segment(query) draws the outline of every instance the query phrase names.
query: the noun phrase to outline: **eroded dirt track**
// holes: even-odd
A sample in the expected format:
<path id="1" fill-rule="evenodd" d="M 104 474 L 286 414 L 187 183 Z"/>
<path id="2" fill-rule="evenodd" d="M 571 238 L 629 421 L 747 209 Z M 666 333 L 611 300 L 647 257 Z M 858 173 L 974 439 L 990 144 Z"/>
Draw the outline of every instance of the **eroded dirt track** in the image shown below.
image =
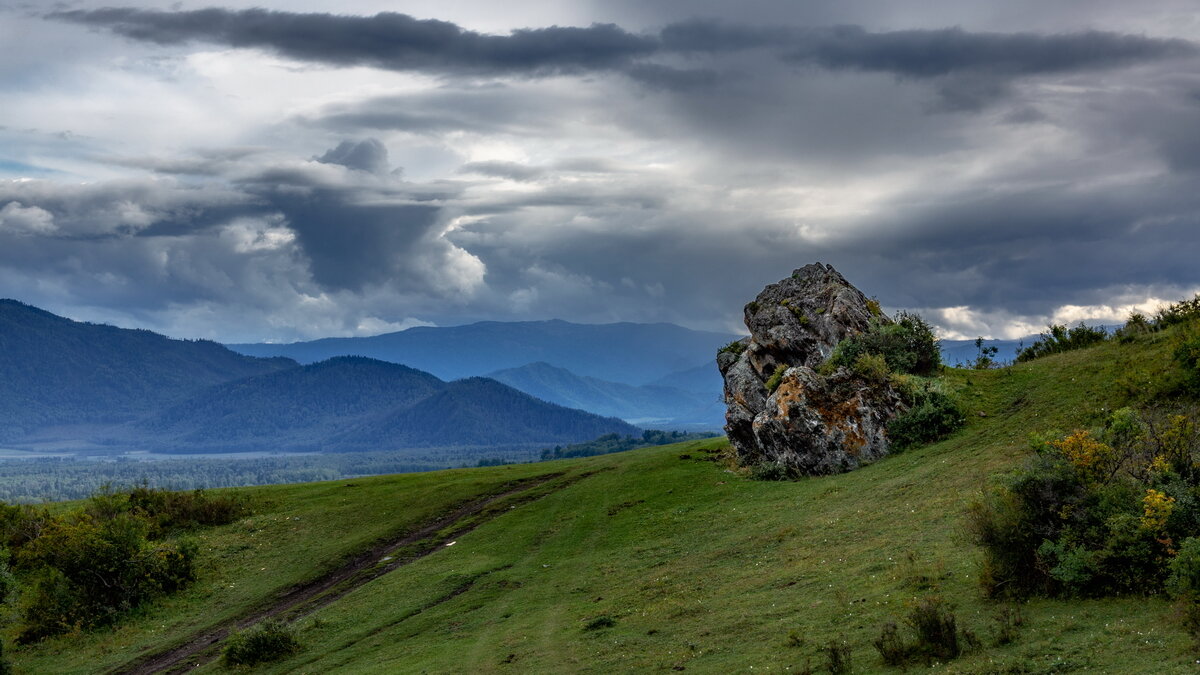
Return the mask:
<path id="1" fill-rule="evenodd" d="M 334 569 L 310 581 L 290 588 L 256 609 L 200 631 L 174 647 L 140 656 L 107 672 L 112 675 L 142 675 L 185 672 L 211 661 L 219 655 L 221 642 L 234 630 L 244 629 L 269 618 L 292 620 L 306 615 L 337 600 L 372 580 L 435 552 L 457 537 L 471 531 L 517 506 L 540 498 L 569 486 L 592 474 L 584 473 L 568 476 L 556 473 L 517 481 L 505 490 L 470 501 L 412 531 L 378 544 Z"/>

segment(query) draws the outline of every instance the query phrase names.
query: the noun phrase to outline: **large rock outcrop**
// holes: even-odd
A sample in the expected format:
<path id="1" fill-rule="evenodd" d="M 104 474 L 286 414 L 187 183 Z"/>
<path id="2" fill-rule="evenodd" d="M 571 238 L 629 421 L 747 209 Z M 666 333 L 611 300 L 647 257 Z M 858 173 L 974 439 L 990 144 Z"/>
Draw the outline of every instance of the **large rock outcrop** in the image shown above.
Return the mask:
<path id="1" fill-rule="evenodd" d="M 817 370 L 842 339 L 866 331 L 872 320 L 890 322 L 875 303 L 869 300 L 831 266 L 815 263 L 796 270 L 789 278 L 768 286 L 743 310 L 751 336 L 720 351 L 717 363 L 725 380 L 726 432 L 743 465 L 774 463 L 798 474 L 826 474 L 850 470 L 888 454 L 887 423 L 905 408 L 902 399 L 886 380 L 871 381 L 843 367 L 823 376 Z"/>

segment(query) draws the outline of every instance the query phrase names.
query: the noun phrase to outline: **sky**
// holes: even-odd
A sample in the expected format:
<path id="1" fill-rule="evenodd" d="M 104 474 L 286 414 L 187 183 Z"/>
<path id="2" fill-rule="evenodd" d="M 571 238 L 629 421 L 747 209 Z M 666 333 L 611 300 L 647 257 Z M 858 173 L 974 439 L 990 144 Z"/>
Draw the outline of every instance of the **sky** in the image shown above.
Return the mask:
<path id="1" fill-rule="evenodd" d="M 741 309 L 764 286 L 813 261 L 827 262 L 886 308 L 919 311 L 947 338 L 1016 337 L 1080 319 L 1111 323 L 1200 292 L 1200 17 L 1192 1 L 896 0 L 415 1 L 39 2 L 0 0 L 0 293 L 72 318 L 227 342 L 288 341 L 490 320 L 663 321 L 700 329 L 742 332 Z"/>

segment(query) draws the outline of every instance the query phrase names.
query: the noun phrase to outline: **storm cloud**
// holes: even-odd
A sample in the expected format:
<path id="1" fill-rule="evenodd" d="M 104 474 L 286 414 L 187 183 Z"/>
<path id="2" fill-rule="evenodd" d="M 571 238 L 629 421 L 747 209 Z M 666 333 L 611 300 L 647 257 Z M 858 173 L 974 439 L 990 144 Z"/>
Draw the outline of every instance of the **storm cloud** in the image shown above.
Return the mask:
<path id="1" fill-rule="evenodd" d="M 315 13 L 306 14 L 258 9 L 235 11 L 216 8 L 189 11 L 169 12 L 131 8 L 106 8 L 95 10 L 77 10 L 51 13 L 49 18 L 107 28 L 126 37 L 165 45 L 200 40 L 242 48 L 271 49 L 289 58 L 339 65 L 361 64 L 399 70 L 444 70 L 482 72 L 552 72 L 607 68 L 653 51 L 657 46 L 651 38 L 633 35 L 612 24 L 595 24 L 587 28 L 556 27 L 515 30 L 507 36 L 487 35 L 463 29 L 453 23 L 436 20 L 419 20 L 404 14 L 387 12 L 365 17 Z"/>
<path id="2" fill-rule="evenodd" d="M 1012 336 L 1034 332 L 1050 320 L 1121 320 L 1121 312 L 1200 291 L 1200 200 L 1194 183 L 1200 163 L 1200 30 L 1179 19 L 1189 6 L 1165 0 L 1135 10 L 1118 3 L 1069 3 L 1071 12 L 1021 0 L 1019 10 L 993 3 L 809 3 L 757 0 L 742 4 L 680 2 L 563 4 L 544 22 L 537 2 L 499 11 L 487 4 L 448 7 L 434 20 L 399 14 L 302 13 L 275 1 L 265 9 L 99 8 L 84 0 L 74 8 L 41 16 L 13 15 L 15 42 L 0 44 L 5 104 L 0 118 L 0 293 L 81 318 L 152 327 L 176 335 L 244 341 L 371 333 L 427 322 L 561 318 L 578 321 L 669 321 L 700 328 L 737 330 L 743 303 L 768 283 L 815 259 L 832 264 L 889 308 L 919 308 L 949 336 Z M 57 39 L 75 46 L 58 58 L 47 46 Z M 364 1 L 337 11 L 374 12 L 378 6 Z"/>
<path id="3" fill-rule="evenodd" d="M 522 28 L 505 35 L 484 35 L 445 21 L 423 20 L 390 11 L 369 17 L 275 11 L 210 9 L 170 12 L 130 8 L 52 12 L 48 18 L 108 29 L 124 37 L 165 45 L 204 41 L 233 47 L 270 49 L 292 59 L 339 65 L 361 64 L 398 70 L 495 73 L 524 72 L 539 74 L 612 69 L 659 54 L 715 53 L 770 48 L 777 50 L 783 60 L 833 69 L 855 69 L 922 78 L 939 77 L 961 72 L 982 72 L 1012 76 L 1096 69 L 1196 54 L 1196 45 L 1181 39 L 1161 39 L 1099 31 L 1057 34 L 969 32 L 959 28 L 873 32 L 857 25 L 799 28 L 744 25 L 697 19 L 667 25 L 657 34 L 635 34 L 610 23 L 586 27 Z M 696 83 L 711 81 L 711 71 L 678 70 L 660 65 L 639 64 L 629 70 L 642 80 Z"/>

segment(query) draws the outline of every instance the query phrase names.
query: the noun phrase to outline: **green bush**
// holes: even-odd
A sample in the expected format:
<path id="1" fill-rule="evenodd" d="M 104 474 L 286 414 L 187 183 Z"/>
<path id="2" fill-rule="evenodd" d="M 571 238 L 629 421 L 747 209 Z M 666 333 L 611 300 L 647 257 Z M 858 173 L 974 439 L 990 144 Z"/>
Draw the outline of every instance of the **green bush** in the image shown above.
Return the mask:
<path id="1" fill-rule="evenodd" d="M 1191 334 L 1182 336 L 1173 353 L 1174 359 L 1182 371 L 1184 380 L 1184 387 L 1193 394 L 1200 395 L 1200 334 L 1191 330 Z"/>
<path id="2" fill-rule="evenodd" d="M 871 354 L 884 357 L 890 371 L 928 376 L 935 372 L 942 363 L 937 339 L 931 327 L 919 315 L 902 312 L 898 312 L 894 323 L 887 323 L 881 317 L 873 318 L 866 332 L 846 338 L 839 343 L 829 361 L 831 367 L 852 367 L 862 354 Z"/>
<path id="3" fill-rule="evenodd" d="M 1053 324 L 1048 327 L 1047 332 L 1042 333 L 1039 340 L 1019 352 L 1017 356 L 1017 362 L 1024 362 L 1044 356 L 1087 347 L 1107 340 L 1109 336 L 1103 327 L 1089 327 L 1081 323 L 1075 327 L 1068 330 L 1065 325 Z"/>
<path id="4" fill-rule="evenodd" d="M 228 524 L 242 518 L 250 512 L 246 498 L 238 493 L 227 491 L 217 494 L 200 489 L 189 491 L 172 491 L 143 485 L 120 491 L 115 491 L 106 486 L 90 498 L 87 510 L 100 520 L 110 519 L 120 514 L 132 514 L 140 517 L 150 524 L 149 537 L 160 538 L 171 533 L 203 526 L 214 526 Z"/>
<path id="5" fill-rule="evenodd" d="M 227 666 L 252 666 L 282 659 L 299 651 L 300 645 L 292 628 L 281 621 L 274 619 L 269 619 L 248 630 L 234 633 L 227 640 L 223 655 L 223 663 Z"/>
<path id="6" fill-rule="evenodd" d="M 1155 316 L 1154 322 L 1157 327 L 1163 328 L 1174 325 L 1200 320 L 1200 293 L 1193 298 L 1174 303 L 1158 311 Z"/>
<path id="7" fill-rule="evenodd" d="M 1200 599 L 1200 537 L 1188 537 L 1181 542 L 1177 553 L 1169 564 L 1170 575 L 1166 583 L 1166 589 L 1174 598 L 1189 598 Z"/>
<path id="8" fill-rule="evenodd" d="M 797 477 L 795 473 L 786 465 L 779 462 L 765 461 L 751 466 L 751 478 L 755 480 L 764 481 L 780 481 L 791 480 Z"/>
<path id="9" fill-rule="evenodd" d="M 739 339 L 740 340 L 735 340 L 721 347 L 718 351 L 718 355 L 722 353 L 729 353 L 735 356 L 739 355 L 746 349 L 746 343 Z"/>
<path id="10" fill-rule="evenodd" d="M 24 644 L 77 627 L 85 628 L 109 624 L 121 615 L 160 594 L 176 591 L 194 580 L 197 548 L 194 544 L 152 544 L 146 536 L 151 526 L 144 520 L 126 512 L 101 522 L 88 512 L 51 520 L 41 535 L 17 552 L 19 567 L 34 570 L 35 583 L 22 600 L 23 625 L 18 639 Z"/>
<path id="11" fill-rule="evenodd" d="M 831 675 L 841 675 L 853 672 L 852 655 L 852 651 L 850 646 L 843 637 L 838 640 L 834 640 L 829 642 L 824 649 L 827 661 L 827 669 Z"/>
<path id="12" fill-rule="evenodd" d="M 882 355 L 866 353 L 861 353 L 853 364 L 853 371 L 863 379 L 874 384 L 883 384 L 889 381 L 890 371 L 887 363 Z"/>
<path id="13" fill-rule="evenodd" d="M 768 391 L 772 393 L 776 390 L 781 382 L 784 375 L 788 369 L 787 364 L 780 364 L 775 369 L 771 376 L 765 381 L 765 386 Z"/>
<path id="14" fill-rule="evenodd" d="M 1113 413 L 1105 430 L 1095 433 L 1081 430 L 1049 440 L 1035 439 L 1036 455 L 1022 468 L 1003 477 L 984 497 L 971 505 L 969 521 L 974 536 L 985 552 L 981 581 L 988 595 L 1019 598 L 1032 595 L 1093 597 L 1120 594 L 1170 592 L 1187 595 L 1200 581 L 1200 544 L 1188 540 L 1200 529 L 1200 478 L 1194 468 L 1200 457 L 1200 433 L 1191 417 L 1182 414 L 1140 413 L 1124 409 Z"/>
<path id="15" fill-rule="evenodd" d="M 905 640 L 894 622 L 885 623 L 878 638 L 872 642 L 885 665 L 904 667 L 916 661 L 923 661 L 927 666 L 938 661 L 945 662 L 956 658 L 962 654 L 965 646 L 978 647 L 980 642 L 972 631 L 958 628 L 956 617 L 941 599 L 935 596 L 921 599 L 912 605 L 905 619 L 905 623 L 912 633 L 911 640 Z"/>
<path id="16" fill-rule="evenodd" d="M 953 398 L 937 389 L 927 386 L 923 388 L 915 388 L 908 394 L 914 398 L 909 409 L 888 423 L 887 431 L 891 446 L 896 451 L 944 438 L 959 428 L 964 422 L 964 416 Z"/>

